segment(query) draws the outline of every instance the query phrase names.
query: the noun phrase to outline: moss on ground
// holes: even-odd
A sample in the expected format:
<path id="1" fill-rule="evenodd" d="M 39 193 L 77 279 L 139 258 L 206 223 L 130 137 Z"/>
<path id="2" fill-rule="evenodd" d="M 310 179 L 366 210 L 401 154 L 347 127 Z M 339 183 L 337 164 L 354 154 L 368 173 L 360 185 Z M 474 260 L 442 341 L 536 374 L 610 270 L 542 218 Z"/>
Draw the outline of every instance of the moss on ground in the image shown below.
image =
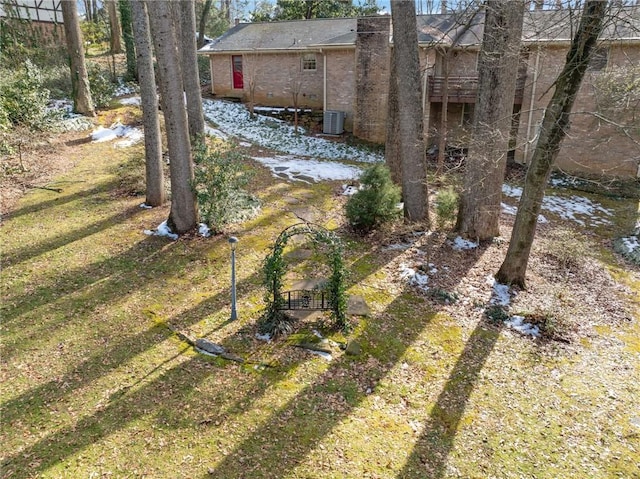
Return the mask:
<path id="1" fill-rule="evenodd" d="M 3 246 L 2 315 L 2 468 L 4 477 L 251 477 L 404 478 L 635 477 L 639 460 L 636 398 L 640 396 L 638 320 L 619 325 L 596 326 L 587 346 L 552 349 L 486 324 L 461 324 L 416 291 L 398 284 L 389 274 L 389 266 L 401 253 L 384 250 L 368 238 L 352 237 L 342 230 L 335 184 L 303 185 L 276 180 L 260 168 L 252 185 L 263 204 L 261 214 L 247 223 L 231 225 L 226 233 L 238 236 L 238 321 L 229 322 L 229 253 L 226 236 L 172 240 L 143 235 L 168 217 L 168 206 L 144 211 L 135 188 L 121 188 L 121 171 L 134 180 L 137 150 L 113 149 L 110 145 L 86 143 L 74 149 L 75 168 L 57 179 L 63 193 L 35 189 L 26 195 L 0 231 Z M 347 241 L 345 262 L 350 266 L 349 293 L 363 295 L 373 314 L 358 320 L 351 334 L 327 333 L 335 342 L 357 341 L 362 351 L 357 357 L 336 352 L 331 362 L 281 341 L 267 343 L 254 337 L 262 304 L 261 263 L 281 229 L 297 221 L 283 198 L 299 198 L 322 214 L 319 223 L 339 230 Z M 197 354 L 167 326 L 193 337 L 206 337 L 250 361 L 243 365 Z M 613 255 L 601 254 L 616 280 L 638 292 L 637 275 L 618 266 Z M 317 324 L 301 322 L 299 340 L 312 340 L 309 330 Z"/>

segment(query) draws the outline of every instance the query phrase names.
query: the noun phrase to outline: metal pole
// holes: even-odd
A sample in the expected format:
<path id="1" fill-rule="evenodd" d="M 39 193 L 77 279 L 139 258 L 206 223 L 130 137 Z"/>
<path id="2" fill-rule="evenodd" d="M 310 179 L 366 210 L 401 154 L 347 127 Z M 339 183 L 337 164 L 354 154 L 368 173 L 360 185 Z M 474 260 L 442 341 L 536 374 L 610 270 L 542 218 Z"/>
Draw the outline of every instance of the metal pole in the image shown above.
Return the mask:
<path id="1" fill-rule="evenodd" d="M 231 246 L 231 310 L 230 321 L 237 320 L 236 299 L 236 289 L 235 266 L 235 249 L 238 239 L 234 237 L 229 238 L 229 242 Z"/>

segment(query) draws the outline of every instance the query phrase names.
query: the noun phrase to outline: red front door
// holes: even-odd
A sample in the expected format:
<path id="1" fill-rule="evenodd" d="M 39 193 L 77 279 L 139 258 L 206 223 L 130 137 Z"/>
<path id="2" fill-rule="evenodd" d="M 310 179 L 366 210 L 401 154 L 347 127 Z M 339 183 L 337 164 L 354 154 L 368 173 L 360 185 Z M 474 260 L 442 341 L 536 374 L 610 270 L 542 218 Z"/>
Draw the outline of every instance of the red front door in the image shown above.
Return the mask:
<path id="1" fill-rule="evenodd" d="M 232 64 L 233 86 L 234 89 L 243 89 L 243 80 L 242 59 L 242 55 L 233 55 L 232 58 Z"/>

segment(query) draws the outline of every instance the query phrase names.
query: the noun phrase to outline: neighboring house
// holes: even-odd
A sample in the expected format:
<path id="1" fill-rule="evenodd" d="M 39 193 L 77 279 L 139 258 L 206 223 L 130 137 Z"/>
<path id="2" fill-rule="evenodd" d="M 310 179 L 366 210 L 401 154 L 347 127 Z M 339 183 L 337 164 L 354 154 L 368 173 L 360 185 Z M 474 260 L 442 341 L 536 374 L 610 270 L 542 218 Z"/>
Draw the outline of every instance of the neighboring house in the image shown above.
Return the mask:
<path id="1" fill-rule="evenodd" d="M 24 23 L 29 25 L 28 30 L 25 30 L 25 41 L 29 42 L 33 45 L 40 45 L 50 43 L 64 43 L 64 32 L 61 6 L 60 5 L 62 0 L 0 0 L 0 21 L 3 23 L 2 28 L 6 28 L 5 23 L 16 22 Z"/>
<path id="2" fill-rule="evenodd" d="M 239 24 L 198 52 L 210 57 L 213 94 L 266 106 L 293 106 L 293 94 L 298 94 L 298 107 L 344 112 L 344 128 L 360 138 L 377 143 L 384 143 L 387 120 L 387 96 L 392 36 L 390 17 L 373 17 Z M 621 7 L 614 22 L 609 22 L 574 105 L 570 135 L 564 140 L 558 159 L 558 167 L 570 173 L 585 175 L 636 178 L 640 175 L 640 148 L 639 127 L 623 130 L 619 127 L 632 117 L 639 118 L 640 111 L 618 112 L 619 116 L 609 123 L 601 86 L 607 84 L 613 73 L 640 66 L 640 7 Z M 476 13 L 462 17 L 455 14 L 419 15 L 417 19 L 422 74 L 424 122 L 429 144 L 437 144 L 443 109 L 443 99 L 447 99 L 447 139 L 450 146 L 465 147 L 472 118 L 477 88 L 477 59 L 482 37 L 484 14 Z M 538 10 L 526 12 L 524 24 L 521 66 L 518 71 L 518 86 L 514 101 L 514 117 L 511 142 L 511 155 L 517 162 L 526 163 L 531 159 L 543 113 L 553 92 L 553 83 L 563 65 L 577 21 L 575 13 L 568 10 Z"/>

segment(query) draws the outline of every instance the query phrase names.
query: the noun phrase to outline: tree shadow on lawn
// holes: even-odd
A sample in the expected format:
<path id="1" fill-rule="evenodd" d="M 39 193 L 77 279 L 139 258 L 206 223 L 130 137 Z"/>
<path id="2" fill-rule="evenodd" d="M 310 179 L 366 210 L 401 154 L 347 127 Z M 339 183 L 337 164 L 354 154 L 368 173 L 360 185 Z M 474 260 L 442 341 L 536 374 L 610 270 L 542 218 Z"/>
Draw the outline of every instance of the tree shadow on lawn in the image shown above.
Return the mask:
<path id="1" fill-rule="evenodd" d="M 137 206 L 135 207 L 130 207 L 113 215 L 91 224 L 86 224 L 81 228 L 62 235 L 60 235 L 35 245 L 29 244 L 12 254 L 5 256 L 5 260 L 3 266 L 5 268 L 17 265 L 23 262 L 90 236 L 99 233 L 124 222 L 145 210 Z"/>
<path id="2" fill-rule="evenodd" d="M 134 383 L 121 387 L 116 395 L 120 405 L 125 400 L 126 406 L 111 404 L 94 416 L 83 419 L 80 425 L 71 426 L 40 441 L 31 447 L 22 455 L 9 458 L 6 464 L 12 470 L 23 470 L 33 463 L 39 463 L 38 470 L 42 471 L 66 457 L 96 441 L 101 437 L 125 426 L 129 420 L 140 416 L 142 410 L 146 414 L 167 401 L 165 396 L 162 400 L 144 399 L 159 387 L 152 385 L 158 380 L 173 391 L 180 390 L 185 397 L 193 386 L 203 380 L 209 372 L 202 371 L 195 376 L 191 373 L 191 383 L 185 387 L 172 385 L 173 381 L 188 374 L 189 366 L 181 365 L 161 374 L 161 379 L 152 381 L 150 385 L 142 385 L 142 392 L 129 393 L 163 366 L 159 364 Z M 25 420 L 31 422 L 30 428 L 39 428 L 41 421 L 47 421 L 52 406 L 82 388 L 115 370 L 131 358 L 144 352 L 172 335 L 168 328 L 158 324 L 142 332 L 123 339 L 108 349 L 79 364 L 62 377 L 32 389 L 9 401 L 3 405 L 3 421 L 8 428 L 14 421 L 19 429 L 24 429 Z M 174 327 L 185 328 L 199 321 L 209 313 L 227 305 L 228 291 L 224 291 L 183 313 L 168 320 Z M 236 405 L 226 408 L 234 414 L 239 414 L 248 408 L 272 383 L 285 377 L 298 363 L 294 362 L 276 370 L 260 382 L 264 384 L 247 394 L 253 399 L 247 402 L 245 397 L 238 398 Z M 139 280 L 126 275 L 127 280 L 116 274 L 116 284 L 105 283 L 101 286 L 111 293 L 114 300 Z M 238 283 L 238 290 L 247 296 L 259 287 L 259 271 Z M 255 330 L 255 324 L 249 324 L 240 331 L 225 340 L 223 344 L 235 345 L 247 338 L 247 331 L 252 335 Z M 223 410 L 215 401 L 206 410 Z M 166 255 L 175 269 L 174 255 Z M 180 353 L 162 363 L 165 364 L 178 357 Z M 198 360 L 192 359 L 188 363 L 199 364 Z M 180 401 L 176 400 L 176 409 L 180 409 Z M 210 414 L 206 421 L 212 421 Z M 170 247 L 178 247 L 174 242 Z M 223 327 L 228 323 L 224 323 L 218 327 Z M 117 416 L 123 417 L 119 422 Z"/>
<path id="3" fill-rule="evenodd" d="M 124 337 L 108 348 L 80 363 L 63 376 L 55 379 L 31 389 L 3 404 L 2 409 L 3 424 L 7 425 L 15 421 L 20 421 L 27 417 L 36 417 L 44 408 L 46 413 L 47 404 L 52 403 L 72 394 L 76 390 L 108 374 L 135 356 L 143 353 L 155 345 L 171 337 L 173 333 L 166 325 L 160 322 L 137 334 Z M 223 291 L 167 321 L 173 326 L 178 325 L 183 328 L 196 323 L 209 314 L 220 309 L 228 304 L 228 291 Z M 255 288 L 254 283 L 255 275 L 239 283 L 240 287 L 248 293 Z"/>
<path id="4" fill-rule="evenodd" d="M 216 384 L 225 384 L 226 367 L 217 366 L 207 357 L 198 355 L 173 366 L 162 372 L 159 376 L 144 383 L 158 368 L 158 364 L 149 372 L 111 395 L 109 403 L 93 414 L 85 416 L 75 424 L 67 426 L 43 438 L 34 444 L 7 458 L 1 466 L 5 475 L 42 472 L 91 445 L 125 428 L 130 423 L 148 416 L 155 416 L 161 428 L 192 428 L 194 442 L 200 442 L 207 424 L 224 422 L 232 415 L 239 416 L 243 414 L 271 388 L 273 384 L 287 377 L 290 371 L 300 364 L 294 360 L 283 367 L 270 369 L 266 375 L 246 373 L 243 381 L 233 381 L 233 388 L 218 387 L 206 390 L 208 395 L 201 397 L 197 408 L 184 408 L 185 404 L 192 404 L 194 391 L 200 389 L 209 376 L 217 376 Z M 156 327 L 146 332 L 147 338 L 135 338 L 146 342 L 140 350 L 150 347 L 161 339 L 167 339 L 171 334 Z M 255 331 L 255 324 L 249 324 L 222 342 L 223 347 L 229 342 L 234 343 L 238 336 L 252 335 Z M 26 412 L 15 409 L 16 420 L 23 420 Z M 134 341 L 128 341 L 119 347 L 123 349 Z M 56 401 L 55 397 L 47 397 L 47 401 Z M 184 351 L 168 360 L 180 357 Z M 92 361 L 100 361 L 97 355 Z M 178 317 L 170 321 L 179 321 Z"/>
<path id="5" fill-rule="evenodd" d="M 69 323 L 72 312 L 79 312 L 85 318 L 98 308 L 127 296 L 130 292 L 164 280 L 187 267 L 193 256 L 181 254 L 177 251 L 181 246 L 176 242 L 170 243 L 160 238 L 147 238 L 134 245 L 128 250 L 99 262 L 70 270 L 64 273 L 52 272 L 53 282 L 39 286 L 18 296 L 5 296 L 2 310 L 5 327 L 4 336 L 13 332 L 17 337 L 13 342 L 15 347 L 19 341 L 22 350 L 28 342 L 38 341 L 43 335 Z M 65 313 L 53 320 L 43 322 L 39 308 L 44 307 Z M 15 349 L 6 339 L 3 343 L 3 358 Z M 193 250 L 194 255 L 199 253 Z"/>
<path id="6" fill-rule="evenodd" d="M 420 317 L 411 303 L 417 301 L 414 294 L 402 293 L 386 309 L 384 315 L 394 319 L 384 324 L 368 324 L 359 339 L 363 344 L 363 350 L 379 355 L 379 367 L 363 370 L 357 367 L 360 360 L 343 356 L 333 362 L 326 372 L 275 413 L 271 418 L 218 464 L 213 471 L 200 477 L 282 477 L 294 468 L 340 423 L 353 412 L 390 372 L 437 314 L 436 308 L 425 317 Z M 447 426 L 428 433 L 428 437 L 434 439 L 436 444 L 429 452 L 434 454 L 430 468 L 441 473 L 451 450 L 460 420 L 479 374 L 497 339 L 499 332 L 486 330 L 481 323 L 473 333 L 442 392 L 432 414 L 433 420 Z M 334 393 L 341 394 L 345 401 L 337 412 L 332 409 Z M 479 250 L 472 258 L 467 257 L 467 270 L 471 268 L 481 253 Z M 411 456 L 423 457 L 424 441 L 419 441 L 417 452 Z M 420 475 L 413 477 L 437 477 Z"/>
<path id="7" fill-rule="evenodd" d="M 39 212 L 54 207 L 58 207 L 76 200 L 94 196 L 101 193 L 114 190 L 119 186 L 119 181 L 111 181 L 107 183 L 98 185 L 89 189 L 84 189 L 70 194 L 51 192 L 51 194 L 59 195 L 51 199 L 46 200 L 27 206 L 25 206 L 9 212 L 5 217 L 6 221 L 14 220 L 21 216 Z"/>
<path id="8" fill-rule="evenodd" d="M 457 361 L 446 383 L 430 413 L 425 429 L 415 445 L 403 469 L 398 475 L 398 479 L 421 479 L 426 478 L 435 479 L 445 477 L 447 460 L 453 447 L 457 430 L 469 399 L 480 374 L 500 335 L 500 329 L 487 329 L 481 322 L 474 330 Z"/>

